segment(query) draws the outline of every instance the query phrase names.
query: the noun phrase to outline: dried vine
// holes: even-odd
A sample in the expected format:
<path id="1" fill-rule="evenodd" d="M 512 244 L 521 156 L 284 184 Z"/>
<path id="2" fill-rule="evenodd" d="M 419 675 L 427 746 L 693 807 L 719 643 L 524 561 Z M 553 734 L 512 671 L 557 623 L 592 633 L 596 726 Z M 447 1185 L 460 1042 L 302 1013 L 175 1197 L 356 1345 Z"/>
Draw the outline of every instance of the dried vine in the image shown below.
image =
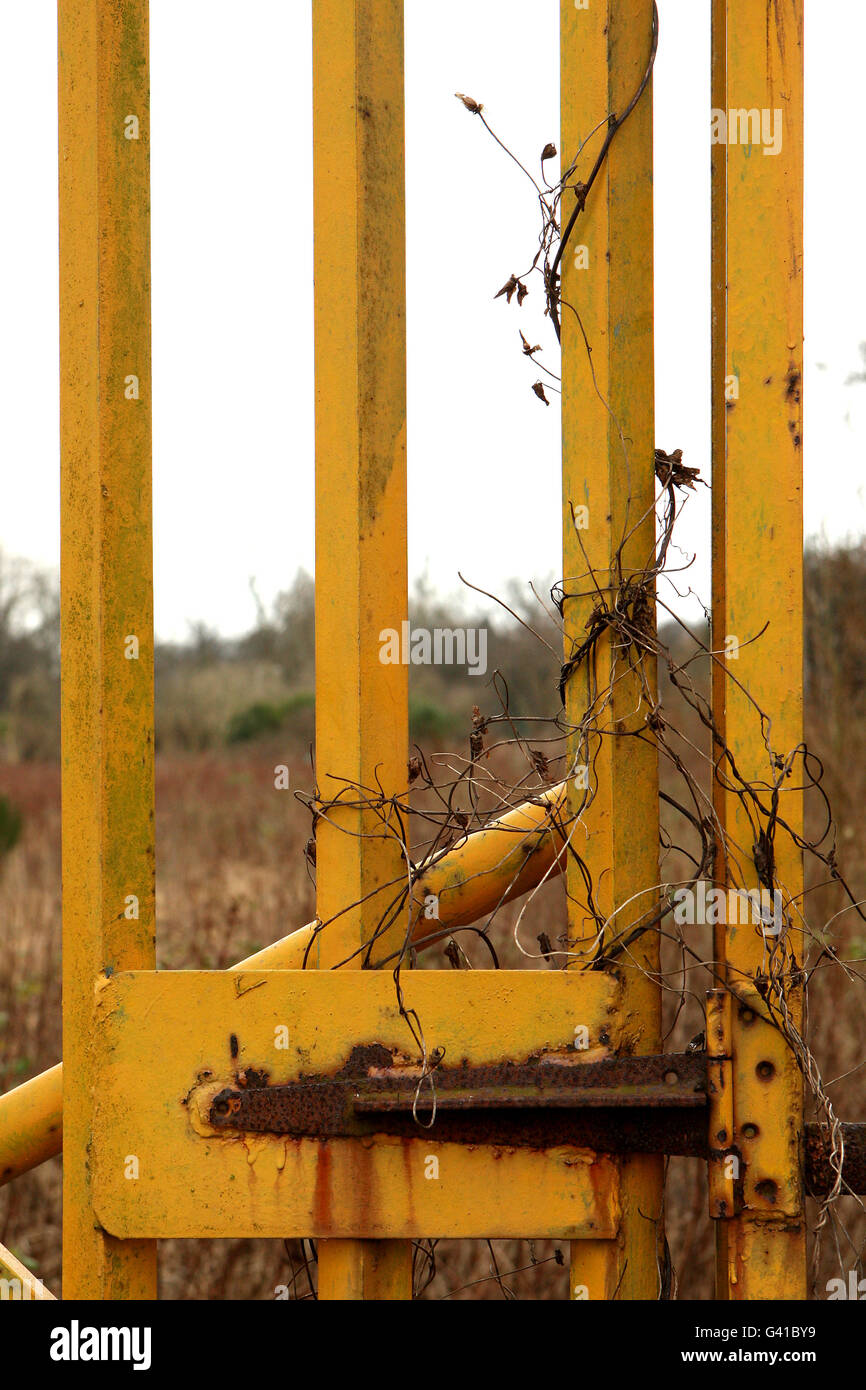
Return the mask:
<path id="1" fill-rule="evenodd" d="M 680 452 L 656 449 L 653 459 L 629 460 L 629 469 L 653 470 L 656 482 L 655 506 L 623 530 L 608 571 L 585 573 L 553 586 L 549 604 L 537 595 L 539 623 L 531 624 L 497 596 L 467 585 L 494 601 L 536 638 L 558 667 L 557 707 L 543 714 L 512 710 L 506 674 L 495 671 L 487 686 L 490 709 L 471 713 L 467 753 L 426 753 L 416 746 L 407 767 L 406 787 L 398 795 L 340 777 L 335 769 L 321 769 L 323 781 L 305 798 L 313 823 L 309 862 L 315 864 L 315 831 L 324 822 L 347 834 L 344 812 L 363 812 L 366 835 L 398 846 L 401 872 L 375 890 L 377 923 L 369 938 L 336 965 L 391 968 L 401 1011 L 423 1063 L 418 1096 L 425 1085 L 434 1093 L 430 1126 L 435 1126 L 435 1068 L 442 1062 L 442 1049 L 427 1049 L 422 1020 L 405 1004 L 400 973 L 415 963 L 418 890 L 431 869 L 472 834 L 571 777 L 578 762 L 589 769 L 583 798 L 568 808 L 552 800 L 544 826 L 562 845 L 561 857 L 576 867 L 568 882 L 583 884 L 579 900 L 571 898 L 571 916 L 588 930 L 578 941 L 564 927 L 555 942 L 544 932 L 532 944 L 526 940 L 524 922 L 545 880 L 527 895 L 512 928 L 512 942 L 520 957 L 556 968 L 643 970 L 634 948 L 649 932 L 679 955 L 676 970 L 662 970 L 652 978 L 676 999 L 675 1019 L 690 1001 L 703 1002 L 689 982 L 699 974 L 745 1003 L 757 988 L 772 1026 L 785 1038 L 825 1128 L 828 1159 L 835 1178 L 815 1221 L 814 1278 L 822 1233 L 830 1229 L 841 1261 L 843 1240 L 861 1268 L 863 1248 L 844 1226 L 837 1207 L 843 1195 L 855 1197 L 843 1179 L 844 1134 L 806 1031 L 795 1023 L 788 1000 L 820 971 L 837 968 L 849 983 L 864 981 L 857 962 L 842 960 L 829 939 L 833 922 L 811 922 L 805 895 L 793 895 L 779 874 L 779 843 L 785 840 L 821 866 L 825 881 L 839 886 L 848 903 L 845 909 L 866 921 L 837 861 L 836 829 L 824 787 L 824 767 L 803 743 L 789 749 L 774 746 L 772 712 L 761 709 L 734 675 L 709 633 L 706 639 L 688 626 L 658 593 L 663 579 L 674 585 L 675 528 L 690 493 L 706 485 Z M 605 913 L 599 886 L 582 846 L 587 815 L 598 792 L 600 760 L 608 755 L 608 739 L 630 738 L 657 751 L 677 790 L 660 792 L 668 820 L 678 821 L 680 839 L 663 826 L 660 834 L 660 881 L 646 884 L 635 898 Z M 542 147 L 539 178 L 498 138 L 480 103 L 465 94 L 456 95 L 531 183 L 542 218 L 537 246 L 527 271 L 509 276 L 495 297 L 521 308 L 531 275 L 541 276 L 546 315 L 559 342 L 564 308 L 575 313 L 591 367 L 591 346 L 575 305 L 562 305 L 560 262 L 618 132 L 647 92 L 658 46 L 658 13 L 654 10 L 646 69 L 622 113 L 602 113 L 556 183 L 545 175 L 557 152 L 552 142 Z M 722 975 L 718 962 L 696 950 L 674 919 L 674 890 L 696 888 L 700 881 L 744 891 L 756 880 L 783 903 L 781 931 L 771 935 L 759 927 L 764 942 L 760 969 L 752 976 Z M 750 704 L 766 756 L 762 777 L 750 779 L 741 768 L 694 672 L 718 669 Z M 497 969 L 496 935 L 516 875 L 482 925 L 443 928 L 424 944 L 439 943 L 453 969 L 473 968 L 468 946 L 480 942 Z M 784 818 L 782 791 L 794 787 L 818 801 L 824 815 L 820 833 L 809 839 Z M 671 708 L 663 705 L 650 672 L 659 671 L 704 732 L 710 750 L 697 746 Z M 617 729 L 608 716 L 619 683 L 628 682 L 639 694 L 643 722 L 629 729 Z M 655 524 L 655 547 L 645 566 L 637 572 L 625 564 L 624 550 L 639 527 Z M 713 786 L 737 801 L 750 837 L 740 844 L 714 808 Z M 436 1272 L 435 1241 L 415 1245 L 415 1286 L 418 1293 L 431 1284 Z M 592 603 L 583 636 L 574 641 L 564 621 L 565 603 L 579 597 Z M 546 374 L 531 389 L 549 405 L 545 388 L 560 377 L 536 359 L 542 350 L 519 331 L 523 355 Z M 655 624 L 659 607 L 690 646 L 689 656 L 679 660 Z M 589 141 L 604 128 L 603 142 L 585 178 L 577 176 Z M 587 701 L 579 717 L 569 717 L 577 677 L 586 680 Z M 659 1297 L 675 1297 L 676 1273 L 659 1265 Z M 686 878 L 664 878 L 665 861 L 678 858 L 691 866 Z M 492 1250 L 491 1274 L 505 1297 L 511 1296 Z M 574 205 L 561 230 L 563 199 L 573 195 Z M 533 844 L 538 832 L 513 832 Z M 318 922 L 314 938 L 336 921 Z M 765 627 L 748 639 L 759 642 Z"/>

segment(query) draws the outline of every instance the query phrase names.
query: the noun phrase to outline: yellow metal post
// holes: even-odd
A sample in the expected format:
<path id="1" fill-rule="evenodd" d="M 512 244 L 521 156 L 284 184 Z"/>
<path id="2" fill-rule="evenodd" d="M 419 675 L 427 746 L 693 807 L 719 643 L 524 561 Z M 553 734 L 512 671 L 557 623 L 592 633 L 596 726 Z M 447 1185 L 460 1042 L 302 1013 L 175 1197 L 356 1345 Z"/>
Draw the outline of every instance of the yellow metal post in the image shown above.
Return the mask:
<path id="1" fill-rule="evenodd" d="M 407 785 L 408 733 L 407 667 L 380 662 L 381 631 L 400 628 L 407 615 L 403 0 L 313 0 L 316 336 L 316 580 L 317 780 L 323 803 L 342 796 L 357 806 L 329 809 L 317 826 L 317 914 L 325 922 L 353 903 L 361 904 L 327 926 L 315 943 L 319 968 L 362 964 L 358 948 L 377 933 L 389 898 L 375 889 L 407 873 L 406 856 L 374 811 L 356 808 L 363 797 L 403 793 Z M 319 1296 L 330 1299 L 411 1298 L 411 1246 L 405 1242 L 337 1241 L 319 1248 Z M 388 935 L 398 948 L 410 925 L 407 910 Z"/>
<path id="2" fill-rule="evenodd" d="M 802 318 L 803 0 L 714 0 L 713 9 L 713 347 L 713 646 L 737 684 L 720 672 L 714 688 L 715 716 L 745 780 L 762 784 L 765 807 L 779 770 L 771 765 L 765 738 L 784 761 L 802 739 Z M 731 1017 L 735 1140 L 745 1162 L 740 1214 L 718 1223 L 718 1295 L 738 1299 L 803 1298 L 806 1294 L 803 1197 L 801 1170 L 803 1105 L 801 1074 L 783 1036 L 759 1017 L 760 995 L 753 1010 L 735 1002 Z M 716 945 L 734 992 L 746 997 L 757 973 L 769 973 L 771 956 L 779 957 L 779 941 L 750 924 L 729 924 Z M 758 826 L 750 825 L 739 796 L 716 788 L 716 807 L 729 838 L 728 877 L 734 887 L 759 888 L 755 848 Z M 784 913 L 793 919 L 786 945 L 799 953 L 801 939 L 796 906 L 803 886 L 802 855 L 781 832 L 775 840 L 777 878 L 785 887 Z M 794 833 L 802 830 L 802 797 L 796 770 L 781 788 L 779 814 Z M 783 987 L 789 1018 L 798 1025 L 803 1006 L 789 965 Z M 769 734 L 749 698 L 770 716 Z M 745 646 L 767 624 L 761 639 Z"/>
<path id="3" fill-rule="evenodd" d="M 639 573 L 651 560 L 654 544 L 652 82 L 615 137 L 562 261 L 563 554 L 566 593 L 585 595 L 565 600 L 566 658 L 587 637 L 586 623 L 598 596 L 586 572 L 591 568 L 603 599 L 612 604 L 620 578 L 614 554 L 627 531 L 632 533 L 623 553 L 623 576 Z M 595 659 L 575 673 L 568 683 L 566 710 L 572 728 L 592 709 L 602 734 L 591 736 L 588 747 L 573 737 L 572 811 L 586 798 L 586 777 L 593 792 L 593 843 L 574 842 L 591 867 L 598 909 L 606 916 L 632 902 L 611 925 L 610 937 L 652 909 L 658 874 L 658 801 L 657 756 L 651 740 L 610 736 L 646 727 L 650 707 L 636 677 L 626 670 L 630 655 L 604 636 Z M 586 8 L 561 0 L 561 160 L 567 168 L 587 139 L 574 176 L 585 180 L 604 141 L 608 113 L 622 113 L 638 88 L 650 57 L 652 0 L 596 0 Z M 655 1156 L 622 1159 L 622 1221 L 619 1240 L 572 1244 L 571 1293 L 576 1298 L 656 1299 L 659 1294 L 658 1261 L 662 1208 L 662 1164 Z M 630 1042 L 635 1052 L 657 1052 L 660 1042 L 660 989 L 642 973 L 658 969 L 658 937 L 651 930 L 622 961 L 628 1011 L 640 1021 Z M 575 861 L 568 862 L 569 930 L 574 949 L 588 948 L 597 931 L 588 914 L 585 882 Z M 642 672 L 650 690 L 655 682 L 654 664 L 644 657 Z M 572 215 L 575 194 L 568 192 L 562 207 L 563 223 Z M 614 677 L 613 693 L 608 704 L 604 693 Z"/>
<path id="4" fill-rule="evenodd" d="M 96 982 L 114 971 L 154 966 L 154 869 L 149 200 L 148 0 L 59 0 L 59 88 L 62 575 L 62 786 L 64 1139 L 63 1292 L 67 1298 L 150 1298 L 156 1295 L 156 1243 L 119 1242 L 103 1233 L 93 1215 L 92 1190 L 100 1136 L 92 1130 Z"/>

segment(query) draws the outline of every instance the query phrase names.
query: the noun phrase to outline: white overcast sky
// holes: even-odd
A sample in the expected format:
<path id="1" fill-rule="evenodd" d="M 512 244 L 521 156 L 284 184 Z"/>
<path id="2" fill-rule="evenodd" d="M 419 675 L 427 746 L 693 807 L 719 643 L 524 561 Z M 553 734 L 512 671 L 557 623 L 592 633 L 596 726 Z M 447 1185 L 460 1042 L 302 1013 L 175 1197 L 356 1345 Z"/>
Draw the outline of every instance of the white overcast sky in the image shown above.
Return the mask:
<path id="1" fill-rule="evenodd" d="M 266 603 L 313 559 L 312 212 L 310 4 L 302 0 L 151 0 L 155 558 L 157 634 L 181 639 L 194 619 L 235 634 L 254 621 L 250 576 Z M 519 175 L 452 95 L 459 90 L 478 98 L 501 136 L 534 163 L 545 141 L 558 141 L 558 6 L 555 0 L 406 0 L 410 567 L 448 594 L 458 589 L 457 569 L 486 589 L 560 573 L 559 410 L 542 406 L 529 391 L 535 375 L 518 351 L 517 326 L 539 326 L 537 293 L 519 316 L 491 295 L 519 267 L 535 235 L 535 210 Z M 0 131 L 5 209 L 0 226 L 0 455 L 3 461 L 0 547 L 52 567 L 59 563 L 56 191 L 56 25 L 54 0 L 0 1 Z M 832 540 L 866 533 L 866 386 L 844 384 L 862 366 L 858 346 L 866 337 L 864 182 L 860 141 L 866 6 L 858 0 L 806 0 L 806 530 Z M 709 0 L 660 0 L 661 39 L 655 77 L 656 441 L 709 473 Z M 694 502 L 683 535 L 700 556 L 691 581 L 709 599 L 707 500 Z"/>

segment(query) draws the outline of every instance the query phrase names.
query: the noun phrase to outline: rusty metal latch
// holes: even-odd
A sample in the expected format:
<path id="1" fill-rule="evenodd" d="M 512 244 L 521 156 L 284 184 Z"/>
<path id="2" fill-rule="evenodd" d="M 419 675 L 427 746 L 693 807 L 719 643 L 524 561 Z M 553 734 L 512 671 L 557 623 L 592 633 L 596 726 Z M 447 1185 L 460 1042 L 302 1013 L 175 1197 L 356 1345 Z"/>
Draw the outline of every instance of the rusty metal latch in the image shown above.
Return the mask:
<path id="1" fill-rule="evenodd" d="M 503 1062 L 482 1066 L 434 1066 L 426 1073 L 420 1068 L 397 1064 L 389 1049 L 375 1045 L 354 1048 L 345 1066 L 335 1074 L 307 1076 L 289 1084 L 271 1085 L 261 1072 L 241 1074 L 236 1086 L 224 1088 L 211 1099 L 207 1120 L 215 1130 L 285 1134 L 297 1137 L 335 1138 L 378 1132 L 412 1136 L 435 1117 L 436 1136 L 461 1142 L 548 1145 L 577 1143 L 609 1151 L 655 1152 L 660 1144 L 671 1152 L 694 1152 L 694 1135 L 705 1130 L 705 1119 L 698 1128 L 685 1122 L 690 1113 L 705 1114 L 707 1103 L 707 1060 L 701 1052 L 585 1061 L 567 1054 L 549 1054 L 519 1062 Z"/>
<path id="2" fill-rule="evenodd" d="M 378 1045 L 354 1047 L 345 1066 L 333 1074 L 305 1076 L 289 1084 L 271 1085 L 265 1072 L 248 1069 L 237 1076 L 236 1083 L 213 1094 L 205 1109 L 208 1125 L 229 1135 L 249 1132 L 322 1139 L 387 1134 L 410 1138 L 430 1131 L 435 1092 L 435 1138 L 444 1142 L 546 1148 L 569 1144 L 605 1153 L 660 1153 L 714 1160 L 731 1134 L 707 1133 L 719 1121 L 730 1090 L 718 1091 L 719 1040 L 711 1030 L 715 1015 L 709 1010 L 708 1053 L 701 1051 L 585 1062 L 568 1054 L 548 1054 L 519 1063 L 503 1062 L 476 1067 L 435 1065 L 427 1075 Z M 833 1180 L 825 1134 L 817 1124 L 806 1125 L 805 1172 L 807 1190 L 815 1196 L 827 1191 Z M 845 1179 L 854 1192 L 866 1192 L 866 1124 L 845 1124 Z"/>

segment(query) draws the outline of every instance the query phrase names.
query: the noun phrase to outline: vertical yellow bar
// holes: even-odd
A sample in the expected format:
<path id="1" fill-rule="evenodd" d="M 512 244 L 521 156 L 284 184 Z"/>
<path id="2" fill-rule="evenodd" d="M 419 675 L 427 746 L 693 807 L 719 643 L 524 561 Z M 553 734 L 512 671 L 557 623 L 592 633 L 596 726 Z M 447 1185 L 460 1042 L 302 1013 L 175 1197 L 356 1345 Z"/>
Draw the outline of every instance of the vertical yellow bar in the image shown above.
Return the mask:
<path id="1" fill-rule="evenodd" d="M 94 1000 L 99 980 L 115 970 L 154 967 L 153 637 L 152 600 L 148 0 L 59 0 L 59 93 L 62 653 L 63 973 L 64 1132 L 63 1291 L 67 1298 L 136 1299 L 156 1296 L 156 1243 L 141 1241 L 119 1242 L 101 1231 L 93 1213 L 91 1188 L 101 1137 L 93 1129 Z"/>
<path id="2" fill-rule="evenodd" d="M 762 783 L 765 808 L 778 770 L 771 765 L 764 737 L 784 760 L 802 739 L 802 344 L 803 0 L 713 0 L 713 331 L 713 564 L 713 645 L 736 681 L 716 679 L 715 717 L 746 781 Z M 735 1299 L 802 1298 L 806 1296 L 804 1211 L 801 1166 L 803 1109 L 802 1078 L 784 1038 L 752 1009 L 735 1005 L 732 1020 L 735 1141 L 744 1162 L 740 1214 L 718 1223 L 718 1294 Z M 722 933 L 728 982 L 742 996 L 779 958 L 779 942 L 753 923 L 736 922 Z M 730 842 L 727 878 L 736 887 L 759 888 L 755 845 L 768 817 L 751 826 L 738 796 L 717 789 L 716 806 Z M 776 877 L 784 886 L 786 915 L 803 889 L 802 855 L 781 830 L 775 839 Z M 780 791 L 779 814 L 795 832 L 802 832 L 802 797 L 797 769 Z M 791 1020 L 799 1026 L 802 1004 L 791 959 L 780 982 Z M 796 908 L 786 946 L 799 953 L 799 925 Z M 769 732 L 739 685 L 770 716 Z M 761 639 L 744 646 L 768 623 Z"/>
<path id="3" fill-rule="evenodd" d="M 713 147 L 711 165 L 711 266 L 712 494 L 711 498 L 712 556 L 712 584 L 711 607 L 712 633 L 724 633 L 726 624 L 725 481 L 725 452 L 726 408 L 724 388 L 726 373 L 726 311 L 727 305 L 726 242 L 727 166 L 725 146 Z M 726 5 L 713 0 L 711 8 L 712 56 L 711 79 L 711 104 L 713 110 L 724 110 L 726 102 Z M 728 1300 L 728 1272 L 727 1221 L 719 1220 L 715 1229 L 715 1290 L 717 1299 Z M 721 729 L 724 716 L 726 676 L 722 662 L 713 663 L 711 682 L 714 716 Z M 726 948 L 724 922 L 713 926 L 713 955 L 723 978 Z M 713 877 L 718 885 L 726 882 L 724 846 L 721 837 L 717 837 Z M 712 792 L 714 809 L 719 825 L 725 825 L 725 795 L 722 787 L 714 780 Z"/>
<path id="4" fill-rule="evenodd" d="M 317 782 L 323 803 L 341 796 L 352 805 L 328 809 L 317 825 L 317 915 L 325 923 L 350 904 L 360 904 L 328 925 L 317 939 L 318 968 L 361 964 L 359 948 L 377 933 L 407 871 L 393 816 L 357 805 L 359 799 L 406 792 L 408 747 L 408 677 L 406 665 L 380 662 L 381 632 L 400 629 L 407 616 L 403 0 L 313 0 L 316 337 L 316 574 Z M 411 1298 L 411 1245 L 407 1242 L 339 1241 L 319 1246 L 319 1297 L 335 1299 Z M 396 947 L 409 927 L 405 909 L 386 933 Z"/>
<path id="5" fill-rule="evenodd" d="M 651 560 L 655 541 L 654 480 L 652 81 L 616 135 L 562 260 L 563 553 L 566 593 L 585 595 L 565 600 L 566 659 L 587 636 L 587 619 L 600 601 L 612 606 L 621 582 L 640 573 Z M 566 710 L 572 729 L 593 709 L 599 730 L 585 746 L 573 737 L 570 806 L 575 812 L 586 794 L 580 782 L 587 779 L 594 794 L 592 842 L 578 837 L 574 843 L 591 868 L 597 908 L 605 918 L 622 907 L 610 930 L 610 938 L 653 909 L 658 897 L 658 759 L 646 721 L 655 684 L 655 662 L 641 658 L 645 688 L 626 667 L 638 654 L 603 636 L 595 659 L 577 670 L 567 685 Z M 608 113 L 622 113 L 641 83 L 651 51 L 652 0 L 595 0 L 586 8 L 561 0 L 561 157 L 565 168 L 599 122 L 578 163 L 576 177 L 585 181 L 605 137 Z M 619 1240 L 572 1243 L 572 1297 L 595 1299 L 656 1299 L 662 1226 L 662 1164 L 659 1156 L 623 1158 L 621 1172 L 622 1223 Z M 625 1008 L 637 1018 L 634 1051 L 652 1053 L 660 1046 L 660 990 L 643 972 L 658 969 L 658 935 L 651 929 L 621 960 Z M 597 929 L 588 912 L 586 886 L 577 864 L 569 859 L 569 932 L 575 949 L 590 949 Z M 575 194 L 565 194 L 562 223 L 571 216 Z M 619 570 L 615 550 L 629 531 Z M 639 729 L 649 738 L 610 737 Z M 655 597 L 650 589 L 648 617 L 652 620 Z M 585 578 L 591 567 L 600 593 Z M 609 703 L 604 693 L 617 675 Z"/>

